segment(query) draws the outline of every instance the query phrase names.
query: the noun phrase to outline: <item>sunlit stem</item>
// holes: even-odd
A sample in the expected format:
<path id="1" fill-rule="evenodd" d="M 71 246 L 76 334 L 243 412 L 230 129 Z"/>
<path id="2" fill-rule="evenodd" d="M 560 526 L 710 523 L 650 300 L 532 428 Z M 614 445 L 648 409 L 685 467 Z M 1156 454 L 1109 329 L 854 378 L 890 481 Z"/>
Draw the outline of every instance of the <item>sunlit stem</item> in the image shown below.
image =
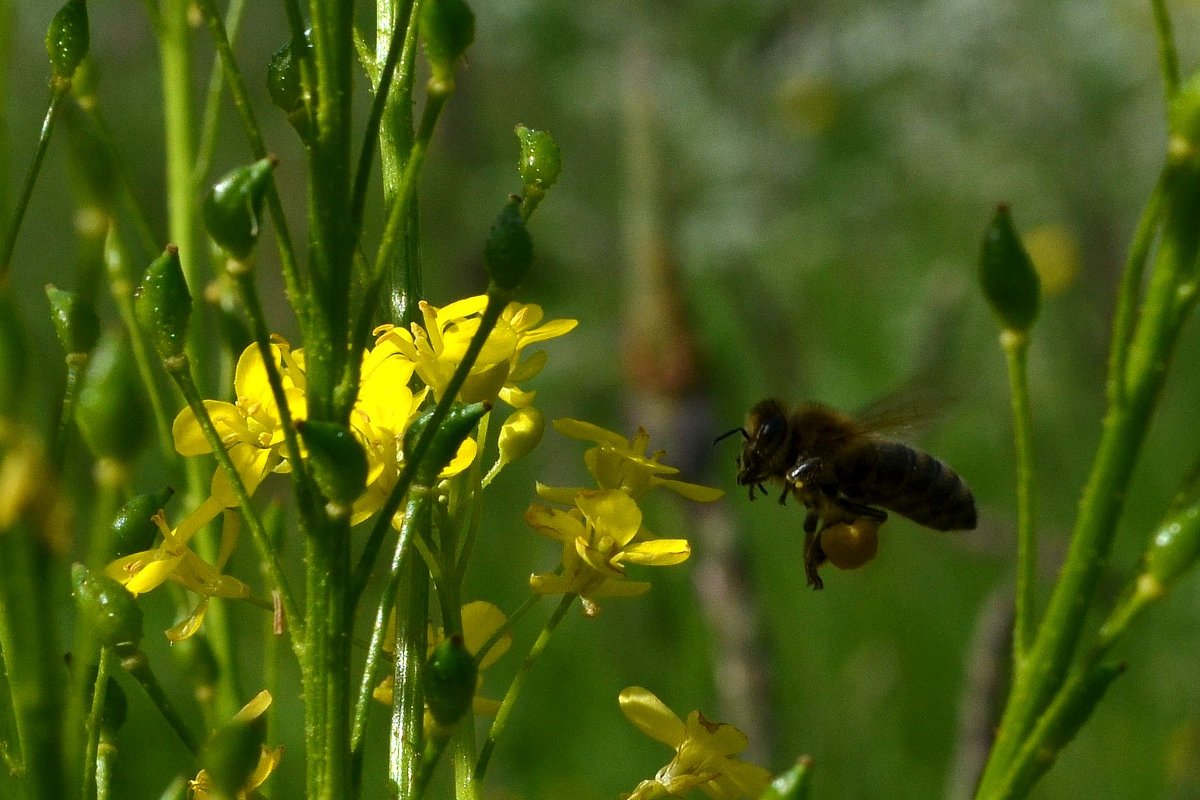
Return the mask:
<path id="1" fill-rule="evenodd" d="M 90 710 L 85 721 L 85 732 L 86 738 L 84 752 L 82 791 L 82 800 L 92 800 L 98 796 L 96 781 L 97 773 L 97 759 L 105 698 L 113 654 L 110 647 L 104 646 L 100 650 L 96 676 L 91 696 L 92 700 Z"/>
<path id="2" fill-rule="evenodd" d="M 145 654 L 139 650 L 121 657 L 121 666 L 144 690 L 161 715 L 187 749 L 194 755 L 198 755 L 200 750 L 199 742 L 175 707 L 151 668 Z"/>
<path id="3" fill-rule="evenodd" d="M 14 210 L 13 217 L 0 243 L 0 281 L 6 278 L 12 266 L 12 257 L 21 226 L 49 144 L 55 121 L 64 98 L 70 93 L 70 79 L 58 79 L 52 85 L 51 94 L 41 128 L 33 159 L 27 172 Z"/>
<path id="4" fill-rule="evenodd" d="M 1006 330 L 1001 334 L 1000 341 L 1007 360 L 1014 431 L 1015 452 L 1017 467 L 1017 547 L 1016 614 L 1014 637 L 1014 664 L 1017 671 L 1023 665 L 1034 638 L 1036 626 L 1036 580 L 1037 546 L 1035 520 L 1035 476 L 1033 462 L 1032 425 L 1027 375 L 1028 333 Z"/>

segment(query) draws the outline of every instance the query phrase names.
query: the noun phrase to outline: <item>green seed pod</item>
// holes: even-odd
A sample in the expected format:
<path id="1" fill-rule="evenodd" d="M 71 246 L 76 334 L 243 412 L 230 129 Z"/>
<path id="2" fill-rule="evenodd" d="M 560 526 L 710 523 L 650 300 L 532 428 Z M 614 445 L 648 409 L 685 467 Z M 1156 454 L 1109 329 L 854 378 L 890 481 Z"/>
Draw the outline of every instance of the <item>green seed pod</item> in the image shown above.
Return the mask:
<path id="1" fill-rule="evenodd" d="M 464 0 L 423 0 L 420 11 L 419 27 L 425 46 L 426 56 L 430 64 L 433 80 L 452 84 L 457 61 L 471 44 L 474 37 L 474 14 Z"/>
<path id="2" fill-rule="evenodd" d="M 417 469 L 415 480 L 416 485 L 431 486 L 436 482 L 438 475 L 455 456 L 462 442 L 468 437 L 480 420 L 491 409 L 491 403 L 484 402 L 467 405 L 457 404 L 452 407 L 434 435 L 428 451 Z M 405 436 L 404 448 L 406 453 L 410 453 L 421 436 L 433 415 L 434 409 L 430 409 L 412 423 Z"/>
<path id="3" fill-rule="evenodd" d="M 162 491 L 135 495 L 119 509 L 111 524 L 112 558 L 119 558 L 137 552 L 148 550 L 152 545 L 159 531 L 152 519 L 155 513 L 162 509 L 174 493 L 174 488 L 166 487 Z"/>
<path id="4" fill-rule="evenodd" d="M 272 155 L 251 164 L 234 169 L 216 183 L 203 201 L 203 215 L 210 234 L 214 241 L 235 259 L 244 260 L 252 253 L 260 233 L 261 211 L 264 197 L 277 161 Z"/>
<path id="5" fill-rule="evenodd" d="M 811 785 L 811 773 L 814 760 L 809 756 L 802 756 L 792 768 L 778 775 L 764 792 L 759 796 L 758 800 L 802 800 L 808 797 Z"/>
<path id="6" fill-rule="evenodd" d="M 138 322 L 149 335 L 150 341 L 161 358 L 165 359 L 182 355 L 184 351 L 188 324 L 192 310 L 192 300 L 182 269 L 176 245 L 168 244 L 163 254 L 150 264 L 135 295 L 134 308 Z"/>
<path id="7" fill-rule="evenodd" d="M 87 9 L 84 0 L 68 0 L 55 15 L 48 27 L 45 39 L 45 44 L 55 79 L 69 79 L 89 51 L 89 26 Z"/>
<path id="8" fill-rule="evenodd" d="M 26 351 L 23 330 L 11 283 L 0 285 L 0 419 L 15 416 L 25 394 L 24 380 L 26 371 Z"/>
<path id="9" fill-rule="evenodd" d="M 1004 327 L 1009 330 L 1024 332 L 1031 327 L 1038 313 L 1040 301 L 1040 280 L 1026 251 L 1013 225 L 1007 204 L 999 204 L 985 235 L 980 259 L 979 274 L 985 296 Z"/>
<path id="10" fill-rule="evenodd" d="M 494 284 L 504 290 L 513 290 L 523 282 L 530 272 L 533 256 L 533 245 L 517 202 L 511 200 L 504 208 L 493 226 L 485 246 L 484 259 L 489 276 Z"/>
<path id="11" fill-rule="evenodd" d="M 426 669 L 425 699 L 429 709 L 436 722 L 444 726 L 454 725 L 471 707 L 475 692 L 478 672 L 476 660 L 466 648 L 462 635 L 455 634 L 439 643 L 429 658 Z"/>
<path id="12" fill-rule="evenodd" d="M 75 417 L 83 439 L 95 456 L 124 462 L 131 461 L 143 444 L 150 429 L 144 397 L 131 350 L 123 334 L 107 331 L 100 339 L 89 358 L 75 406 Z"/>
<path id="13" fill-rule="evenodd" d="M 48 284 L 45 289 L 51 308 L 53 325 L 66 354 L 86 354 L 94 347 L 99 337 L 99 320 L 93 304 L 72 291 L 58 289 L 54 284 Z"/>
<path id="14" fill-rule="evenodd" d="M 1158 581 L 1164 588 L 1168 588 L 1191 568 L 1200 556 L 1200 504 L 1195 504 L 1169 517 L 1156 531 L 1146 554 L 1146 571 Z"/>
<path id="15" fill-rule="evenodd" d="M 520 143 L 520 159 L 518 165 L 526 193 L 531 186 L 543 192 L 555 184 L 561 172 L 561 157 L 559 149 L 553 138 L 548 132 L 531 129 L 519 124 L 515 131 Z"/>
<path id="16" fill-rule="evenodd" d="M 367 455 L 362 445 L 346 426 L 335 423 L 308 420 L 297 423 L 297 428 L 308 449 L 309 463 L 314 481 L 327 499 L 336 503 L 351 504 L 365 489 L 368 470 Z"/>
<path id="17" fill-rule="evenodd" d="M 73 587 L 80 623 L 92 631 L 101 645 L 111 647 L 121 656 L 136 651 L 143 635 L 142 612 L 132 595 L 118 582 L 100 573 L 93 573 L 82 564 L 74 563 L 71 570 Z"/>
<path id="18" fill-rule="evenodd" d="M 276 51 L 268 62 L 267 73 L 267 87 L 273 103 L 286 113 L 288 119 L 303 141 L 308 141 L 309 127 L 300 63 L 304 48 L 309 47 L 310 31 L 305 31 L 305 38 L 301 40 L 293 39 L 286 43 Z"/>
<path id="19" fill-rule="evenodd" d="M 266 715 L 259 715 L 249 719 L 235 718 L 216 730 L 204 746 L 199 760 L 212 783 L 222 796 L 232 798 L 239 796 L 258 764 L 266 732 Z"/>

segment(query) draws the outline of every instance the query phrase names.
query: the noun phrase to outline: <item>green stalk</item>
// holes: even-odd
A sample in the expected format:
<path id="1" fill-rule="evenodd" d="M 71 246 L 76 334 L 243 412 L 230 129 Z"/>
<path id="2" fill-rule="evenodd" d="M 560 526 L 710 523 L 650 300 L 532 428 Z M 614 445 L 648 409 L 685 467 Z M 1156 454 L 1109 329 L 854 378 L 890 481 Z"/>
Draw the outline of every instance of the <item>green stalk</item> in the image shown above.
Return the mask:
<path id="1" fill-rule="evenodd" d="M 16 242 L 50 139 L 62 101 L 70 92 L 70 79 L 58 79 L 52 83 L 51 95 L 49 100 L 32 161 L 26 174 L 12 219 L 0 244 L 0 281 L 6 278 L 12 266 L 12 258 Z"/>
<path id="2" fill-rule="evenodd" d="M 513 707 L 534 664 L 544 650 L 556 628 L 579 595 L 567 593 L 563 597 L 534 643 L 506 692 L 482 747 L 474 773 L 474 782 L 482 785 L 497 739 L 505 728 Z"/>
<path id="3" fill-rule="evenodd" d="M 151 668 L 144 652 L 137 650 L 128 655 L 123 656 L 120 663 L 122 667 L 144 690 L 163 718 L 179 739 L 193 756 L 198 756 L 200 752 L 200 743 L 177 710 Z"/>
<path id="4" fill-rule="evenodd" d="M 1035 523 L 1035 479 L 1033 459 L 1032 425 L 1027 374 L 1029 337 L 1027 332 L 1004 330 L 999 340 L 1006 356 L 1014 427 L 1015 452 L 1017 464 L 1017 563 L 1014 641 L 1014 675 L 1024 663 L 1034 638 L 1036 621 L 1036 575 L 1037 547 Z"/>
<path id="5" fill-rule="evenodd" d="M 1180 83 L 1180 68 L 1172 31 L 1172 24 L 1166 6 L 1165 0 L 1151 0 L 1160 64 L 1160 70 L 1168 106 L 1177 93 Z"/>
<path id="6" fill-rule="evenodd" d="M 84 752 L 82 791 L 82 800 L 92 800 L 99 795 L 97 784 L 97 761 L 104 705 L 112 659 L 112 651 L 110 647 L 105 646 L 101 648 L 96 677 L 91 695 L 92 699 L 91 705 L 85 725 L 86 742 Z"/>
<path id="7" fill-rule="evenodd" d="M 417 795 L 424 748 L 424 667 L 427 656 L 428 596 L 429 578 L 422 559 L 412 550 L 403 559 L 402 570 L 405 591 L 401 593 L 396 608 L 396 635 L 393 708 L 390 730 L 388 775 L 396 790 L 398 800 L 413 800 Z"/>

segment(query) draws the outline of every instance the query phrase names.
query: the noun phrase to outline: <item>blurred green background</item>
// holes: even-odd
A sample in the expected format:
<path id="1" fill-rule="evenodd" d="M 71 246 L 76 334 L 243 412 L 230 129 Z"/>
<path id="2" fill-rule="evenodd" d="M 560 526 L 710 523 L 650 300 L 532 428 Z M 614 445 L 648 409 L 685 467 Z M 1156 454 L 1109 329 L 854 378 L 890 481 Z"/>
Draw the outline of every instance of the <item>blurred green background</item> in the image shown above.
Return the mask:
<path id="1" fill-rule="evenodd" d="M 1033 338 L 1031 371 L 1045 586 L 1061 554 L 1097 436 L 1114 286 L 1138 212 L 1152 185 L 1165 146 L 1162 99 L 1149 3 L 991 0 L 771 2 L 760 0 L 554 3 L 543 0 L 478 0 L 476 44 L 431 151 L 420 194 L 428 297 L 435 305 L 482 289 L 481 242 L 505 193 L 517 189 L 515 123 L 551 130 L 562 149 L 566 171 L 532 223 L 539 262 L 522 298 L 582 324 L 569 338 L 552 342 L 537 404 L 551 417 L 581 417 L 629 434 L 641 423 L 686 475 L 729 491 L 704 517 L 661 496 L 648 503 L 651 531 L 694 539 L 693 562 L 655 575 L 647 598 L 609 602 L 595 621 L 571 615 L 537 666 L 494 761 L 487 794 L 494 798 L 615 798 L 666 763 L 669 753 L 620 717 L 616 694 L 630 684 L 650 688 L 681 716 L 694 709 L 755 734 L 752 757 L 777 772 L 806 752 L 816 759 L 815 798 L 960 798 L 981 704 L 979 677 L 1006 658 L 993 642 L 1012 598 L 1014 488 L 1006 380 L 995 325 L 973 282 L 978 243 L 996 201 L 1007 200 L 1043 275 L 1048 295 Z M 854 574 L 826 570 L 825 592 L 806 589 L 801 564 L 801 511 L 763 500 L 751 506 L 734 480 L 735 443 L 708 446 L 763 395 L 818 399 L 850 410 L 912 382 L 945 400 L 939 420 L 915 440 L 954 465 L 974 488 L 982 517 L 978 532 L 935 535 L 898 519 L 885 526 L 879 559 Z M 1036 793 L 1037 798 L 1200 797 L 1200 585 L 1192 578 L 1159 605 L 1118 651 L 1130 668 Z M 162 232 L 162 147 L 157 55 L 140 4 L 90 4 L 101 104 Z M 538 454 L 506 471 L 493 488 L 468 594 L 511 610 L 525 597 L 528 574 L 557 564 L 558 550 L 520 522 L 536 479 L 563 486 L 585 482 L 581 445 L 550 432 Z M 61 353 L 51 331 L 41 286 L 73 282 L 70 186 L 62 135 L 54 143 L 18 246 L 13 271 L 40 369 L 29 416 L 44 426 L 54 417 Z M 1106 608 L 1133 570 L 1148 534 L 1200 442 L 1198 335 L 1191 326 L 1142 459 L 1100 605 Z M 5 215 L 30 158 L 47 93 L 43 34 L 56 2 L 6 3 L 0 160 Z M 251 2 L 237 48 L 274 153 L 294 226 L 303 226 L 303 152 L 282 114 L 268 104 L 262 72 L 287 28 L 278 4 Z M 132 688 L 136 722 L 123 729 L 117 777 L 129 797 L 152 797 L 183 755 Z M 278 696 L 286 754 L 272 796 L 301 796 L 299 700 Z M 549 609 L 547 602 L 520 627 L 513 651 L 489 671 L 484 693 L 498 698 Z M 736 646 L 712 621 L 730 609 L 759 684 L 714 671 Z M 1171 3 L 1185 75 L 1196 61 L 1200 5 Z M 278 330 L 295 335 L 268 246 L 260 270 Z M 249 159 L 227 106 L 214 173 Z M 659 349 L 695 355 L 695 370 L 651 386 Z M 712 609 L 711 569 L 739 579 L 741 605 Z M 198 87 L 205 86 L 211 47 L 197 29 Z M 168 603 L 149 596 L 150 615 L 170 624 Z M 247 676 L 261 669 L 262 651 L 246 648 Z M 234 565 L 235 574 L 255 575 L 248 549 Z M 139 490 L 157 488 L 149 453 Z M 165 642 L 154 642 L 152 658 L 168 666 Z M 379 758 L 387 733 L 377 725 Z"/>

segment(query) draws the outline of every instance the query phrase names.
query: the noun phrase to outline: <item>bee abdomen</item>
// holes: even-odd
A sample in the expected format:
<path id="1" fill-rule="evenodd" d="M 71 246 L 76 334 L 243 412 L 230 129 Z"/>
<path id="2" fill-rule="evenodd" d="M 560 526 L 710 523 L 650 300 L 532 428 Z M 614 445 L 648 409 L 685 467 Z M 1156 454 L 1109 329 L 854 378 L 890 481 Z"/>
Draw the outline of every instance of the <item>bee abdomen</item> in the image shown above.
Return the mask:
<path id="1" fill-rule="evenodd" d="M 973 495 L 960 476 L 943 462 L 924 452 L 897 442 L 882 441 L 859 447 L 845 454 L 838 477 L 839 489 L 849 498 L 855 501 L 884 507 L 928 528 L 945 531 L 974 529 L 976 525 L 976 510 Z"/>

